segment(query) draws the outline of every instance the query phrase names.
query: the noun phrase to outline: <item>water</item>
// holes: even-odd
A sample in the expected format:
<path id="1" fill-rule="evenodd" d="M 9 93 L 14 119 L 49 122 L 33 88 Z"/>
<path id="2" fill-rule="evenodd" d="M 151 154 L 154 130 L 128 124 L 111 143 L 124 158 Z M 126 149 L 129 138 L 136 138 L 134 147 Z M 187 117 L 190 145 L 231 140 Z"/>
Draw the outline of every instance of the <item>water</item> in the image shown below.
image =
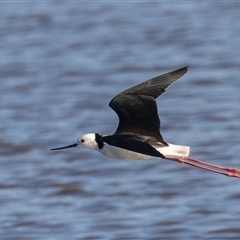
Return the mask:
<path id="1" fill-rule="evenodd" d="M 187 166 L 161 160 L 139 161 L 119 161 L 108 159 L 96 152 L 82 149 L 72 149 L 50 153 L 49 148 L 67 145 L 75 142 L 78 136 L 88 132 L 111 133 L 115 131 L 118 119 L 116 114 L 108 107 L 108 102 L 120 91 L 155 76 L 189 65 L 189 72 L 170 88 L 157 102 L 162 124 L 162 133 L 167 142 L 191 146 L 191 156 L 199 159 L 226 166 L 240 168 L 239 152 L 240 132 L 239 58 L 240 4 L 236 2 L 220 3 L 167 3 L 147 2 L 143 3 L 99 2 L 45 2 L 1 2 L 0 15 L 1 52 L 0 63 L 0 114 L 1 118 L 0 159 L 0 201 L 1 205 L 0 224 L 0 239 L 181 239 L 238 239 L 240 235 L 239 180 L 199 170 Z"/>

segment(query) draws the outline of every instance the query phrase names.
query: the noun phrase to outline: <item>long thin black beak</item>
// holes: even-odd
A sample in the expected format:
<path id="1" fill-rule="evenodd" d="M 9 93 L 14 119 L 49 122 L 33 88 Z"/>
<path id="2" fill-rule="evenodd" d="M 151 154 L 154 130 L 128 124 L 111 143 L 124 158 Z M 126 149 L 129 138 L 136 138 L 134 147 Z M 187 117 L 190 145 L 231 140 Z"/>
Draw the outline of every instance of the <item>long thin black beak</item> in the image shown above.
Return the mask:
<path id="1" fill-rule="evenodd" d="M 69 148 L 75 147 L 79 144 L 76 143 L 74 144 L 72 144 L 64 147 L 54 148 L 49 150 L 59 150 Z"/>

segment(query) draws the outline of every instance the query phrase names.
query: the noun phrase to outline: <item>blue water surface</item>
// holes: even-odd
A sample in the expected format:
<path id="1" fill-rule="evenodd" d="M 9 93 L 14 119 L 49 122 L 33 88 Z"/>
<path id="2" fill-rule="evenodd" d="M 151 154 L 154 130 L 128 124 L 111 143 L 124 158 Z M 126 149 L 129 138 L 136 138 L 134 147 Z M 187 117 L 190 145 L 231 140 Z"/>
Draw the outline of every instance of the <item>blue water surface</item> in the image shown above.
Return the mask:
<path id="1" fill-rule="evenodd" d="M 134 161 L 111 160 L 94 151 L 83 149 L 72 149 L 50 153 L 50 148 L 72 144 L 81 135 L 88 132 L 110 134 L 115 131 L 118 121 L 117 115 L 108 106 L 109 101 L 122 90 L 156 76 L 189 65 L 189 72 L 173 85 L 157 100 L 162 127 L 162 134 L 167 142 L 191 146 L 191 156 L 216 164 L 240 168 L 239 150 L 240 136 L 240 92 L 239 68 L 240 62 L 240 3 L 235 1 L 225 2 L 134 2 L 64 1 L 12 2 L 2 1 L 0 9 L 0 99 L 1 132 L 0 143 L 0 201 L 1 205 L 0 224 L 0 239 L 102 239 L 106 240 L 137 239 L 240 239 L 240 183 L 238 179 L 215 174 L 164 160 Z"/>

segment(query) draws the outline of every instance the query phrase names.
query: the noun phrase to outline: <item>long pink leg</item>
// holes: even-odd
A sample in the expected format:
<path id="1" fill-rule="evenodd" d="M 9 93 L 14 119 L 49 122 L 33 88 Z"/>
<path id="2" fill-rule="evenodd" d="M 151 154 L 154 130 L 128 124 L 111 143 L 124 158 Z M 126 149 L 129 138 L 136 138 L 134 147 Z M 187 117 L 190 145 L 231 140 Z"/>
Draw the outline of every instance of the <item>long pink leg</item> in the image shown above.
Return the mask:
<path id="1" fill-rule="evenodd" d="M 186 164 L 202 169 L 213 172 L 225 175 L 231 177 L 233 177 L 240 178 L 240 170 L 237 169 L 224 167 L 209 163 L 192 158 L 188 157 L 176 158 L 166 157 L 165 159 L 181 163 L 182 164 Z"/>

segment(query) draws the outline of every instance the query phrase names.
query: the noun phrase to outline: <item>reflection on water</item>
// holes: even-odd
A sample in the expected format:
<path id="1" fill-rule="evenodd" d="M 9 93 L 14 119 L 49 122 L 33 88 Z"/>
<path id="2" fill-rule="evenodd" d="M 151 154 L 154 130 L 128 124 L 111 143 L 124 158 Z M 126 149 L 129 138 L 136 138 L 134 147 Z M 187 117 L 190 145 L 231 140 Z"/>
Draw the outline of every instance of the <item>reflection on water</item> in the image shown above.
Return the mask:
<path id="1" fill-rule="evenodd" d="M 0 161 L 1 166 L 0 183 L 0 200 L 1 204 L 0 229 L 0 239 L 110 239 L 200 239 L 204 236 L 213 239 L 236 239 L 240 236 L 238 200 L 240 194 L 237 185 L 239 180 L 225 177 L 163 160 L 137 161 L 119 161 L 108 159 L 96 152 L 82 149 L 71 149 L 52 153 L 49 148 L 74 143 L 81 134 L 88 132 L 111 133 L 115 131 L 118 119 L 116 114 L 108 107 L 108 102 L 119 92 L 137 83 L 189 64 L 189 72 L 169 89 L 158 101 L 159 113 L 161 117 L 163 135 L 167 141 L 177 144 L 190 145 L 192 157 L 222 165 L 240 168 L 238 156 L 239 128 L 239 42 L 238 33 L 240 29 L 238 3 L 198 3 L 172 4 L 151 2 L 145 3 L 66 3 L 41 2 L 37 3 L 1 3 L 1 47 L 0 69 L 1 118 Z"/>

